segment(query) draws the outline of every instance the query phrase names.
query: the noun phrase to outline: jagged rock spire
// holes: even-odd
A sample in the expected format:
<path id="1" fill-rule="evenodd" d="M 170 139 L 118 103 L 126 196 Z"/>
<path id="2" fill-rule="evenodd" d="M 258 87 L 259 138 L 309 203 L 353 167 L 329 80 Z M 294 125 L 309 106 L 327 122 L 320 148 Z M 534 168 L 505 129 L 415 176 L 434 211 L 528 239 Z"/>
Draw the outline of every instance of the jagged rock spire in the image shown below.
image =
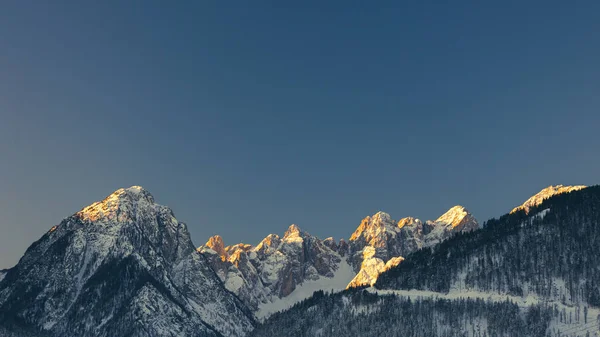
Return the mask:
<path id="1" fill-rule="evenodd" d="M 284 239 L 299 237 L 301 233 L 301 230 L 297 225 L 293 224 L 291 225 L 290 225 L 284 234 Z"/>
<path id="2" fill-rule="evenodd" d="M 463 206 L 458 205 L 451 208 L 434 222 L 442 224 L 457 231 L 468 231 L 476 229 L 480 226 L 474 216 Z"/>
<path id="3" fill-rule="evenodd" d="M 225 249 L 224 242 L 221 236 L 220 235 L 217 235 L 210 237 L 205 246 L 213 250 L 218 254 L 223 257 L 227 257 L 227 253 Z"/>

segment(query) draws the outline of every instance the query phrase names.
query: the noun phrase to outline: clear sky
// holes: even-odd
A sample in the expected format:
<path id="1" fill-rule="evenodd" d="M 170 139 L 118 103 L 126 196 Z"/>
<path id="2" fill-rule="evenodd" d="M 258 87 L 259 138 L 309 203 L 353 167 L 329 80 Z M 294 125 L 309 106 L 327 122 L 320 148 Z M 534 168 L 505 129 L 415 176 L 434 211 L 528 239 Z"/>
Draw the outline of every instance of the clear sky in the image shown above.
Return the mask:
<path id="1" fill-rule="evenodd" d="M 222 234 L 227 245 L 242 241 L 255 244 L 270 232 L 282 234 L 291 222 L 320 237 L 348 238 L 363 217 L 382 209 L 397 219 L 406 216 L 433 219 L 455 204 L 465 205 L 480 221 L 501 215 L 548 184 L 597 184 L 600 176 L 600 1 L 501 1 L 491 4 L 479 1 L 452 1 L 450 5 L 434 5 L 419 1 L 377 1 L 310 2 L 107 1 L 85 2 L 5 1 L 0 13 L 0 268 L 13 266 L 29 245 L 64 218 L 122 186 L 143 185 L 159 202 L 172 207 L 178 219 L 187 223 L 197 246 L 214 234 Z"/>

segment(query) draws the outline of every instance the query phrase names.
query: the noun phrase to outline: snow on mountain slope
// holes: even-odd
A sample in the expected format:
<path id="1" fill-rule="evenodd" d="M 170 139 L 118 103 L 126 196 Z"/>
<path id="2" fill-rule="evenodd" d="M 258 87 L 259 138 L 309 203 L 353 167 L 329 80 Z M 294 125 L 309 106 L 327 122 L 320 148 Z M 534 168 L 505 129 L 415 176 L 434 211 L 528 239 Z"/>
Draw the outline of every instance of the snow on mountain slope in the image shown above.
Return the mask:
<path id="1" fill-rule="evenodd" d="M 524 210 L 526 214 L 529 213 L 530 208 L 536 206 L 540 205 L 544 200 L 549 198 L 555 195 L 566 193 L 583 189 L 587 187 L 583 185 L 569 186 L 558 185 L 554 186 L 551 185 L 543 189 L 539 192 L 531 197 L 527 200 L 521 205 L 514 208 L 510 213 L 514 213 L 520 210 Z"/>
<path id="2" fill-rule="evenodd" d="M 327 245 L 321 240 L 303 231 L 297 225 L 291 225 L 282 238 L 275 234 L 270 234 L 255 247 L 243 244 L 225 247 L 221 238 L 217 236 L 210 238 L 206 244 L 198 249 L 208 260 L 211 266 L 224 283 L 226 288 L 234 293 L 255 311 L 281 299 L 289 296 L 299 287 L 308 282 L 319 282 L 326 284 L 336 277 L 337 273 L 341 267 L 342 257 L 330 247 L 338 247 L 329 239 Z"/>
<path id="3" fill-rule="evenodd" d="M 0 283 L 3 280 L 7 272 L 7 270 L 0 270 Z"/>
<path id="4" fill-rule="evenodd" d="M 118 335 L 139 336 L 192 335 L 209 336 L 243 336 L 253 329 L 254 322 L 251 314 L 240 301 L 223 287 L 203 256 L 195 251 L 185 224 L 178 221 L 169 208 L 155 203 L 152 195 L 138 185 L 125 189 L 119 189 L 103 200 L 85 208 L 53 227 L 28 249 L 17 265 L 8 271 L 0 285 L 0 324 L 6 328 L 24 326 L 50 336 L 114 336 Z"/>
<path id="5" fill-rule="evenodd" d="M 318 279 L 306 281 L 295 288 L 288 296 L 276 299 L 269 303 L 264 303 L 260 305 L 256 315 L 259 320 L 262 320 L 268 317 L 272 314 L 287 309 L 296 303 L 312 296 L 314 292 L 319 290 L 328 291 L 340 291 L 344 290 L 355 275 L 353 269 L 347 261 L 342 259 L 333 277 L 322 277 Z"/>

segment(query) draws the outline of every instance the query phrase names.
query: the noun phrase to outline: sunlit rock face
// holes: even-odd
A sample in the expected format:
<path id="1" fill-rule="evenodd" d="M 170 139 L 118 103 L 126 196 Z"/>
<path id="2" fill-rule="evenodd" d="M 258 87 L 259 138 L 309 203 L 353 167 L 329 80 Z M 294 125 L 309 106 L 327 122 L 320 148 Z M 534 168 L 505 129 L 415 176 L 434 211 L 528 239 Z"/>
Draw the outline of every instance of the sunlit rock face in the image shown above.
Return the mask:
<path id="1" fill-rule="evenodd" d="M 8 271 L 0 284 L 0 325 L 5 327 L 24 326 L 40 335 L 63 336 L 163 336 L 173 332 L 180 335 L 218 336 L 222 335 L 243 336 L 253 329 L 254 321 L 252 315 L 238 299 L 225 289 L 208 264 L 206 258 L 195 250 L 185 224 L 177 220 L 169 208 L 155 203 L 153 196 L 141 187 L 135 186 L 125 189 L 119 189 L 102 201 L 94 203 L 62 221 L 58 226 L 53 227 L 27 250 L 18 265 Z"/>
<path id="2" fill-rule="evenodd" d="M 477 221 L 464 207 L 455 206 L 435 221 L 424 222 L 412 217 L 406 217 L 396 222 L 387 213 L 379 212 L 371 216 L 364 218 L 347 243 L 343 238 L 337 243 L 332 237 L 321 240 L 303 231 L 296 225 L 290 225 L 282 237 L 276 234 L 267 235 L 257 246 L 242 243 L 226 247 L 221 237 L 215 236 L 198 249 L 205 257 L 226 288 L 238 296 L 251 310 L 256 311 L 290 295 L 300 286 L 311 281 L 323 282 L 323 288 L 332 284 L 326 280 L 342 280 L 339 271 L 345 267 L 349 276 L 339 289 L 374 284 L 379 274 L 401 263 L 404 256 L 424 247 L 430 246 L 448 238 L 454 233 L 473 230 L 478 227 Z M 297 294 L 293 296 L 297 300 L 302 298 Z"/>
<path id="3" fill-rule="evenodd" d="M 375 284 L 380 274 L 400 264 L 405 259 L 402 257 L 394 257 L 385 262 L 382 259 L 375 257 L 375 249 L 372 247 L 366 247 L 363 250 L 363 260 L 361 264 L 361 268 L 352 281 L 348 284 L 347 288 L 366 286 L 371 286 Z"/>
<path id="4" fill-rule="evenodd" d="M 454 206 L 436 220 L 434 221 L 427 221 L 425 225 L 424 247 L 430 247 L 443 241 L 455 234 L 461 232 L 468 232 L 479 228 L 478 222 L 468 210 L 462 206 Z"/>
<path id="5" fill-rule="evenodd" d="M 511 212 L 512 214 L 522 209 L 528 215 L 530 208 L 540 205 L 544 200 L 549 198 L 555 195 L 566 193 L 583 189 L 587 187 L 582 185 L 570 186 L 558 185 L 554 186 L 550 186 L 545 188 L 525 201 L 522 205 L 514 208 Z"/>
<path id="6" fill-rule="evenodd" d="M 351 261 L 354 266 L 356 271 L 358 271 L 365 255 L 364 248 L 369 247 L 374 249 L 373 256 L 382 260 L 386 261 L 393 257 L 405 255 L 422 247 L 422 230 L 423 224 L 420 220 L 412 218 L 406 218 L 398 222 L 392 220 L 389 214 L 383 212 L 379 212 L 372 216 L 364 218 L 359 226 L 355 231 L 350 238 L 350 245 Z"/>
<path id="7" fill-rule="evenodd" d="M 470 231 L 478 228 L 478 224 L 475 218 L 462 206 L 454 206 L 434 222 L 444 224 L 449 230 L 462 231 Z"/>
<path id="8" fill-rule="evenodd" d="M 381 258 L 375 257 L 376 250 L 372 247 L 368 246 L 363 249 L 362 253 L 363 255 L 361 264 L 360 269 L 354 279 L 350 283 L 347 287 L 357 287 L 365 285 L 369 285 L 374 284 L 379 274 L 382 273 L 385 267 L 385 262 Z"/>
<path id="9" fill-rule="evenodd" d="M 337 273 L 345 267 L 349 269 L 349 276 L 340 288 L 373 285 L 380 274 L 402 262 L 404 256 L 424 247 L 428 247 L 448 238 L 455 233 L 473 230 L 478 227 L 477 221 L 464 207 L 455 206 L 435 221 L 424 222 L 410 216 L 395 222 L 388 213 L 380 212 L 365 218 L 351 236 L 348 242 L 342 239 L 337 243 L 332 237 L 321 240 L 303 231 L 296 225 L 290 225 L 282 237 L 276 234 L 269 234 L 256 246 L 241 243 L 233 246 L 225 246 L 221 237 L 217 236 L 210 238 L 206 244 L 198 248 L 228 290 L 232 291 L 254 312 L 280 299 L 284 299 L 305 283 L 313 281 L 323 281 L 323 287 L 330 287 L 331 283 L 326 281 L 331 279 L 342 280 Z M 297 300 L 302 298 L 297 294 L 293 296 Z M 316 290 L 320 286 L 313 284 Z"/>
<path id="10" fill-rule="evenodd" d="M 389 214 L 382 212 L 378 212 L 372 216 L 364 218 L 359 226 L 351 236 L 350 239 L 350 244 L 354 251 L 359 251 L 359 248 L 370 247 L 375 248 L 373 252 L 373 256 L 380 257 L 386 257 L 397 252 L 396 238 L 399 231 L 397 224 L 392 220 Z M 363 255 L 361 251 L 360 261 L 363 259 Z M 392 249 L 392 253 L 388 251 Z"/>
<path id="11" fill-rule="evenodd" d="M 214 235 L 216 236 L 211 237 L 205 246 L 211 249 L 216 252 L 219 256 L 223 257 L 223 259 L 227 259 L 227 258 L 229 254 L 226 252 L 223 240 L 219 235 Z"/>
<path id="12" fill-rule="evenodd" d="M 364 218 L 351 237 L 349 253 L 350 261 L 354 267 L 357 275 L 348 286 L 352 287 L 374 284 L 379 274 L 388 269 L 398 265 L 402 261 L 404 256 L 424 247 L 430 247 L 446 239 L 459 232 L 467 232 L 478 228 L 479 224 L 469 211 L 461 206 L 454 206 L 436 220 L 423 223 L 421 220 L 411 217 L 404 218 L 397 222 L 391 219 L 390 214 L 379 212 L 372 216 Z"/>

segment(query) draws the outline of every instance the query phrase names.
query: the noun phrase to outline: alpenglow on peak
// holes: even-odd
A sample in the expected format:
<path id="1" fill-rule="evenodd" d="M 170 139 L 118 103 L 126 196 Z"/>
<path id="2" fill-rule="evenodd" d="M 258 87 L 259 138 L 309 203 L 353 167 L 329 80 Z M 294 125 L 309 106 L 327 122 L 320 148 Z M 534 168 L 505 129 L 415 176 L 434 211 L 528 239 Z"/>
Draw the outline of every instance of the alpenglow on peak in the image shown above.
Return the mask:
<path id="1" fill-rule="evenodd" d="M 448 211 L 439 217 L 435 222 L 445 223 L 452 226 L 453 228 L 460 224 L 461 221 L 467 217 L 472 216 L 468 210 L 464 207 L 460 205 L 456 205 L 448 210 Z"/>
<path id="2" fill-rule="evenodd" d="M 368 216 L 363 219 L 360 224 L 351 236 L 349 240 L 354 241 L 360 238 L 366 232 L 375 233 L 373 232 L 383 233 L 387 230 L 388 231 L 393 232 L 398 225 L 394 222 L 391 217 L 387 212 L 379 211 L 372 216 Z"/>
<path id="3" fill-rule="evenodd" d="M 152 194 L 140 186 L 132 186 L 128 188 L 120 188 L 112 193 L 103 200 L 95 202 L 79 211 L 77 215 L 84 220 L 95 221 L 102 219 L 112 219 L 121 218 L 132 212 L 135 212 L 138 208 L 157 207 L 165 207 L 156 204 Z"/>
<path id="4" fill-rule="evenodd" d="M 588 186 L 580 185 L 569 186 L 559 185 L 554 186 L 552 185 L 543 189 L 539 192 L 531 197 L 527 200 L 521 205 L 514 208 L 511 212 L 511 214 L 521 210 L 524 210 L 527 215 L 531 208 L 539 205 L 546 199 L 559 194 L 568 193 L 586 188 Z"/>

